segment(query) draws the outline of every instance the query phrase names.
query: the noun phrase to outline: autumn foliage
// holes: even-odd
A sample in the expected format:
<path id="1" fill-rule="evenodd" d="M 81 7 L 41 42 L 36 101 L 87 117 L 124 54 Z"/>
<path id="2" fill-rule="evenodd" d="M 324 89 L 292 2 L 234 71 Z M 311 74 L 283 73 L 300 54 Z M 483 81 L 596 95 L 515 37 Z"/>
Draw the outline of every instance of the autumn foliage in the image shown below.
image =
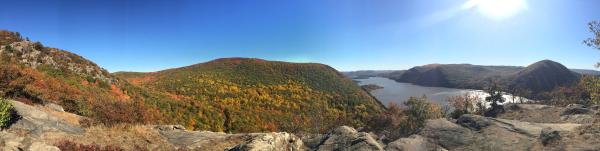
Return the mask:
<path id="1" fill-rule="evenodd" d="M 470 93 L 464 93 L 466 94 L 455 96 L 451 96 L 447 98 L 448 103 L 452 106 L 454 110 L 450 115 L 451 117 L 456 119 L 460 117 L 461 115 L 466 114 L 472 114 L 477 112 L 477 110 L 476 105 L 479 99 L 477 96 Z"/>
<path id="2" fill-rule="evenodd" d="M 112 75 L 92 62 L 70 52 L 46 47 L 38 42 L 25 41 L 14 33 L 0 33 L 1 50 L 0 57 L 0 96 L 30 103 L 55 103 L 61 105 L 66 111 L 92 118 L 87 124 L 95 124 L 114 125 L 120 123 L 165 124 L 180 124 L 192 129 L 231 132 L 289 131 L 323 132 L 339 124 L 363 127 L 365 118 L 372 113 L 381 112 L 384 108 L 358 86 L 329 66 L 318 64 L 300 64 L 240 58 L 221 59 L 192 66 L 152 73 L 119 73 Z"/>
<path id="3" fill-rule="evenodd" d="M 403 106 L 393 103 L 389 104 L 386 111 L 378 114 L 373 114 L 368 118 L 366 127 L 368 131 L 372 131 L 386 136 L 384 141 L 393 141 L 399 138 L 408 136 L 417 133 L 425 124 L 427 119 L 435 119 L 443 117 L 441 106 L 436 103 L 428 102 L 426 96 L 421 97 L 411 97 L 407 100 L 405 100 Z"/>
<path id="4" fill-rule="evenodd" d="M 233 58 L 229 59 L 221 59 L 196 65 L 153 73 L 119 73 L 118 76 L 125 78 L 151 91 L 161 93 L 186 105 L 171 111 L 179 122 L 190 128 L 232 132 L 283 131 L 321 131 L 343 123 L 357 126 L 364 125 L 363 119 L 369 114 L 381 111 L 381 106 L 364 91 L 350 80 L 346 78 L 330 67 L 319 64 L 299 64 L 280 62 L 274 62 L 257 59 Z"/>

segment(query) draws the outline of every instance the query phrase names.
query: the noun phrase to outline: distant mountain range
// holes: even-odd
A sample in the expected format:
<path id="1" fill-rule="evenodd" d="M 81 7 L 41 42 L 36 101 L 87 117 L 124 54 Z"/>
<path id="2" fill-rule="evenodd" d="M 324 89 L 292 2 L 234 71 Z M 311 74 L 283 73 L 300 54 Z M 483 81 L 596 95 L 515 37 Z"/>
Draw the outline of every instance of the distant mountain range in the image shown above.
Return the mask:
<path id="1" fill-rule="evenodd" d="M 466 64 L 431 64 L 412 68 L 408 70 L 387 71 L 363 71 L 345 72 L 344 74 L 352 78 L 361 78 L 377 76 L 389 78 L 401 82 L 411 83 L 424 86 L 431 86 L 457 88 L 482 89 L 486 87 L 492 81 L 496 81 L 506 88 L 511 89 L 520 88 L 529 90 L 534 94 L 538 94 L 550 91 L 559 86 L 568 86 L 576 84 L 581 75 L 600 75 L 598 71 L 592 70 L 568 69 L 561 64 L 550 60 L 542 60 L 526 67 L 510 66 L 486 66 Z"/>
<path id="2" fill-rule="evenodd" d="M 600 71 L 596 70 L 584 69 L 570 69 L 573 71 L 583 75 L 592 75 L 596 76 L 600 75 Z"/>

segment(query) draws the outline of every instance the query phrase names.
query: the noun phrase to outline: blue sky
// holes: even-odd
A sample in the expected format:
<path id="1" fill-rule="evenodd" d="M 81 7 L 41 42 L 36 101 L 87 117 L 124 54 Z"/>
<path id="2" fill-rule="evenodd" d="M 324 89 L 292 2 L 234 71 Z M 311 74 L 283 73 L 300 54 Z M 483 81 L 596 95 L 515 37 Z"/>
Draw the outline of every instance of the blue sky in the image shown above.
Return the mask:
<path id="1" fill-rule="evenodd" d="M 284 61 L 324 63 L 342 71 L 369 69 L 406 69 L 414 66 L 433 63 L 466 63 L 488 65 L 513 65 L 524 66 L 543 59 L 551 59 L 562 63 L 568 67 L 591 69 L 600 58 L 600 53 L 582 44 L 583 39 L 593 36 L 587 30 L 586 23 L 592 20 L 600 20 L 600 0 L 508 0 L 520 2 L 519 6 L 509 6 L 505 8 L 495 8 L 499 5 L 483 6 L 466 6 L 471 0 L 250 0 L 168 0 L 163 1 L 137 0 L 42 0 L 36 1 L 20 0 L 16 1 L 3 1 L 0 11 L 0 29 L 17 31 L 35 41 L 40 41 L 48 46 L 64 49 L 86 57 L 112 72 L 119 71 L 153 71 L 189 65 L 224 57 L 250 57 Z M 494 10 L 499 10 L 503 16 L 494 15 Z"/>

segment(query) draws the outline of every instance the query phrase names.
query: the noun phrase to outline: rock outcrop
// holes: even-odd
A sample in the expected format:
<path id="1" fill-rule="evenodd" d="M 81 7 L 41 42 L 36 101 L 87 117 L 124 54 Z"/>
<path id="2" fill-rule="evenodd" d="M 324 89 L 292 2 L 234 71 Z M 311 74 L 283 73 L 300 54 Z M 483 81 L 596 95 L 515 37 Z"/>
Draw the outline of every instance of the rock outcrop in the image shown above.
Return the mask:
<path id="1" fill-rule="evenodd" d="M 376 140 L 374 135 L 370 133 L 360 132 L 351 127 L 346 126 L 342 126 L 333 130 L 327 134 L 321 136 L 317 136 L 317 138 L 307 139 L 309 143 L 307 144 L 313 144 L 310 146 L 306 146 L 311 150 L 323 151 L 336 150 L 347 150 L 368 151 L 377 150 L 381 151 L 384 147 L 381 143 Z"/>
<path id="2" fill-rule="evenodd" d="M 427 141 L 427 139 L 419 135 L 411 135 L 410 137 L 406 138 L 401 138 L 388 144 L 387 145 L 385 149 L 387 151 L 445 151 L 447 150 L 435 144 L 433 144 Z"/>
<path id="3" fill-rule="evenodd" d="M 85 131 L 77 125 L 70 123 L 65 122 L 63 118 L 53 115 L 47 111 L 43 111 L 39 109 L 29 105 L 16 101 L 12 101 L 14 108 L 21 119 L 9 128 L 14 129 L 19 129 L 26 130 L 30 132 L 35 135 L 40 135 L 46 132 L 61 132 L 73 134 L 81 134 Z M 78 120 L 83 117 L 73 116 Z"/>
<path id="4" fill-rule="evenodd" d="M 278 150 L 285 151 L 298 151 L 303 150 L 303 144 L 300 138 L 292 134 L 283 132 L 277 133 L 274 132 L 270 133 L 256 133 L 234 134 L 228 134 L 220 132 L 200 131 L 187 131 L 183 126 L 177 125 L 162 125 L 154 127 L 162 137 L 179 148 L 183 148 L 193 150 L 197 149 L 206 150 L 223 150 L 225 149 L 233 151 L 278 151 Z"/>
<path id="5" fill-rule="evenodd" d="M 282 132 L 280 133 L 268 133 L 252 134 L 254 135 L 250 140 L 235 147 L 229 150 L 232 151 L 299 151 L 304 150 L 303 143 L 301 139 L 292 134 Z"/>
<path id="6" fill-rule="evenodd" d="M 426 137 L 428 141 L 441 146 L 447 149 L 452 149 L 471 144 L 473 144 L 476 139 L 474 132 L 467 128 L 461 126 L 457 124 L 451 122 L 445 119 L 436 119 L 434 120 L 427 120 L 425 127 L 420 131 L 419 135 Z"/>
<path id="7" fill-rule="evenodd" d="M 569 104 L 564 110 L 561 114 L 561 120 L 566 121 L 577 123 L 588 124 L 593 123 L 598 113 L 599 113 L 595 106 L 589 107 L 589 108 L 583 105 L 577 104 Z"/>
<path id="8" fill-rule="evenodd" d="M 476 115 L 463 115 L 454 123 L 444 119 L 429 120 L 419 134 L 419 136 L 423 136 L 430 143 L 438 145 L 449 150 L 531 150 L 531 148 L 553 148 L 552 146 L 548 147 L 544 146 L 553 142 L 561 142 L 561 134 L 571 135 L 575 135 L 575 131 L 583 124 L 565 123 L 534 123 L 511 120 L 483 117 Z M 393 144 L 423 144 L 413 138 L 412 140 L 408 139 L 401 139 L 396 142 L 388 144 L 388 149 Z M 421 147 L 425 145 L 407 145 L 410 147 Z M 430 147 L 424 150 L 432 150 Z"/>
<path id="9" fill-rule="evenodd" d="M 0 138 L 4 145 L 3 150 L 30 150 L 34 151 L 58 150 L 55 146 L 50 145 L 45 142 L 42 137 L 48 133 L 62 133 L 72 135 L 80 135 L 84 133 L 84 129 L 79 126 L 78 123 L 83 117 L 82 117 L 51 108 L 59 108 L 55 106 L 54 107 L 32 106 L 16 101 L 11 101 L 15 110 L 18 115 L 19 119 L 6 130 L 0 132 Z"/>
<path id="10" fill-rule="evenodd" d="M 461 116 L 457 119 L 457 123 L 465 127 L 469 128 L 473 130 L 480 130 L 492 124 L 492 122 L 487 118 L 480 116 L 470 114 L 466 114 Z"/>
<path id="11" fill-rule="evenodd" d="M 566 109 L 562 114 L 563 115 L 569 115 L 586 114 L 594 114 L 595 112 L 594 110 L 586 108 L 584 105 L 576 104 L 569 104 Z"/>
<path id="12" fill-rule="evenodd" d="M 69 140 L 82 144 L 98 143 L 102 145 L 111 145 L 123 140 L 123 145 L 130 145 L 124 150 L 135 150 L 136 146 L 145 146 L 151 150 L 175 150 L 179 149 L 194 150 L 264 151 L 300 151 L 304 150 L 317 151 L 344 150 L 373 151 L 400 151 L 491 150 L 509 151 L 520 150 L 600 150 L 600 123 L 571 123 L 567 121 L 557 121 L 550 123 L 529 122 L 521 120 L 485 117 L 467 114 L 460 116 L 457 120 L 439 119 L 428 120 L 418 133 L 405 138 L 400 138 L 387 144 L 382 142 L 378 136 L 372 133 L 358 131 L 352 127 L 342 126 L 336 128 L 325 134 L 309 134 L 299 137 L 293 134 L 284 132 L 227 134 L 222 132 L 198 131 L 191 131 L 180 125 L 150 125 L 130 126 L 123 128 L 97 127 L 83 128 L 79 125 L 79 121 L 86 118 L 62 111 L 59 105 L 29 105 L 19 102 L 13 102 L 16 112 L 22 117 L 7 129 L 0 132 L 1 150 L 28 150 L 32 151 L 59 150 L 57 143 L 61 140 Z M 535 111 L 546 112 L 549 117 L 558 117 L 569 110 L 590 109 L 592 113 L 597 112 L 591 108 L 574 105 L 564 108 L 536 105 L 515 105 L 507 107 L 507 114 L 513 114 L 510 112 L 531 113 Z M 576 113 L 568 116 L 581 115 L 588 115 L 598 122 L 598 116 L 587 112 L 571 112 Z M 514 118 L 531 119 L 518 116 L 509 116 Z M 533 115 L 534 117 L 545 114 L 541 113 Z"/>

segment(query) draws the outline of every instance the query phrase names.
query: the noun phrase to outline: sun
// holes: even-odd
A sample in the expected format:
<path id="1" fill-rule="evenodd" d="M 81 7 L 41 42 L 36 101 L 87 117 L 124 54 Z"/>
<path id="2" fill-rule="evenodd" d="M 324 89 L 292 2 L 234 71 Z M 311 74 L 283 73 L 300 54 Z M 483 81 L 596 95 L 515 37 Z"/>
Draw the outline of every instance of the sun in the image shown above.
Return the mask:
<path id="1" fill-rule="evenodd" d="M 506 19 L 512 17 L 517 14 L 521 11 L 527 9 L 527 4 L 525 0 L 469 0 L 463 5 L 463 9 L 470 9 L 474 8 L 479 12 L 484 15 L 492 18 L 493 19 L 499 19 L 497 20 Z"/>

